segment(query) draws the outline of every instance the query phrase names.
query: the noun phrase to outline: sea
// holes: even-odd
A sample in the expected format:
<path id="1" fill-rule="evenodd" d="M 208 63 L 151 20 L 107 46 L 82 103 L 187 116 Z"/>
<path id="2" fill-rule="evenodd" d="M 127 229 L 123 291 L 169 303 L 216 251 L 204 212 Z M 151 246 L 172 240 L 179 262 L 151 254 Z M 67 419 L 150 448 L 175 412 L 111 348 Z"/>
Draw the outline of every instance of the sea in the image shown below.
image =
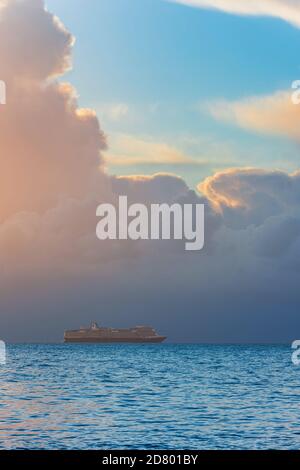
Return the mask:
<path id="1" fill-rule="evenodd" d="M 181 450 L 222 449 L 300 449 L 300 366 L 292 365 L 290 345 L 209 345 L 187 344 L 133 345 L 20 344 L 7 346 L 7 363 L 0 366 L 0 449 L 108 449 Z"/>

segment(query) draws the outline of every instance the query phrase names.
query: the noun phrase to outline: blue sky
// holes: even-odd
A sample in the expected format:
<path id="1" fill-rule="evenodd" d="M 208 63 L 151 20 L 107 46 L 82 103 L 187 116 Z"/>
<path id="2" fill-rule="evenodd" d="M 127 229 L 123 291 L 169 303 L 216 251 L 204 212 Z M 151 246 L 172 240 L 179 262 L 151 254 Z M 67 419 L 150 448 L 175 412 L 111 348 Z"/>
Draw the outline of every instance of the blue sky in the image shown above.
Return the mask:
<path id="1" fill-rule="evenodd" d="M 246 97 L 271 94 L 278 90 L 289 90 L 292 81 L 300 77 L 300 63 L 296 53 L 300 45 L 300 30 L 278 19 L 234 16 L 218 11 L 191 8 L 162 0 L 74 0 L 70 1 L 48 0 L 48 7 L 58 15 L 77 39 L 74 54 L 74 71 L 67 76 L 80 94 L 80 105 L 96 108 L 109 143 L 108 162 L 110 171 L 117 174 L 150 173 L 161 171 L 170 171 L 180 174 L 193 186 L 205 176 L 217 170 L 233 166 L 255 166 L 293 171 L 297 168 L 298 160 L 297 144 L 278 137 L 261 135 L 229 124 L 217 121 L 206 112 L 205 105 L 214 100 L 238 100 Z M 155 155 L 151 164 L 151 151 L 155 152 L 163 144 L 193 160 L 194 164 L 173 164 L 167 160 L 160 163 Z M 134 157 L 137 161 L 127 158 L 127 149 L 123 149 L 124 136 L 129 136 L 134 146 L 134 139 L 138 140 Z M 146 161 L 139 164 L 143 158 L 143 142 L 145 143 Z"/>

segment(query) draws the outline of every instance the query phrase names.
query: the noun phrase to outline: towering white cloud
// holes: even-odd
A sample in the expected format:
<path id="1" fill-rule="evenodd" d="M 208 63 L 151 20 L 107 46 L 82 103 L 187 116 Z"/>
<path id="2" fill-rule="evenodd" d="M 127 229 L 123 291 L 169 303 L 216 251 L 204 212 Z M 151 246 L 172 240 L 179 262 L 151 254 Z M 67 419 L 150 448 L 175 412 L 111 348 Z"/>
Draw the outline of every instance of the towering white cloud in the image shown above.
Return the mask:
<path id="1" fill-rule="evenodd" d="M 281 19 L 297 27 L 300 27 L 300 4 L 298 0 L 170 0 L 177 3 L 178 3 L 200 8 L 212 9 L 216 9 L 227 13 L 239 15 L 264 16 L 268 16 Z"/>
<path id="2" fill-rule="evenodd" d="M 7 92 L 7 104 L 1 108 L 0 119 L 0 167 L 0 222 L 19 212 L 32 211 L 41 213 L 56 205 L 64 198 L 79 198 L 83 199 L 92 194 L 98 195 L 104 184 L 104 176 L 100 169 L 102 162 L 101 150 L 105 148 L 106 142 L 94 111 L 78 108 L 75 91 L 70 84 L 59 84 L 54 77 L 65 72 L 71 65 L 70 58 L 72 46 L 74 41 L 72 36 L 64 27 L 59 20 L 46 10 L 42 0 L 11 0 L 3 3 L 0 12 L 0 58 L 1 78 L 5 79 Z"/>

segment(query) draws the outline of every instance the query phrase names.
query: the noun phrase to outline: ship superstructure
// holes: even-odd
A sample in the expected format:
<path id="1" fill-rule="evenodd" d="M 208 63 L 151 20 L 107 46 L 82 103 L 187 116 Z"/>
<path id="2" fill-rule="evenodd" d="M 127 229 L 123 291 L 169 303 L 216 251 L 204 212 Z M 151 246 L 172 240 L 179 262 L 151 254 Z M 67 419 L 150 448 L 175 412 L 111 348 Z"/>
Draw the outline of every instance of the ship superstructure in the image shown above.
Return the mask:
<path id="1" fill-rule="evenodd" d="M 146 326 L 138 326 L 131 328 L 106 328 L 98 326 L 97 322 L 92 322 L 91 326 L 88 329 L 83 327 L 77 330 L 67 330 L 64 334 L 64 341 L 67 343 L 160 343 L 166 339 L 166 337 L 158 335 L 156 331 L 152 327 Z"/>

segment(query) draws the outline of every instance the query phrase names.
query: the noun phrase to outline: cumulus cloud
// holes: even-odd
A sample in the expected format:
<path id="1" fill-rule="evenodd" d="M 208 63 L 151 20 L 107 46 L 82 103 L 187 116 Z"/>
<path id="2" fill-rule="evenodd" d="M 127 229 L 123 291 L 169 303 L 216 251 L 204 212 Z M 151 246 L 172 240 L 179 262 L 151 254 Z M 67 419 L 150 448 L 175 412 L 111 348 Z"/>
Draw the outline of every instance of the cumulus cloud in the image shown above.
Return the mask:
<path id="1" fill-rule="evenodd" d="M 262 224 L 270 217 L 280 214 L 290 215 L 298 213 L 298 209 L 300 197 L 300 173 L 298 172 L 290 175 L 281 171 L 270 171 L 258 169 L 230 169 L 219 173 L 207 178 L 199 184 L 198 188 L 205 196 L 218 210 L 224 214 L 224 224 L 236 226 L 242 227 L 254 224 Z"/>
<path id="2" fill-rule="evenodd" d="M 1 202 L 0 211 L 0 222 L 20 211 L 43 211 L 53 206 L 63 198 L 84 198 L 87 194 L 100 192 L 105 184 L 103 174 L 99 169 L 103 162 L 101 152 L 106 146 L 106 141 L 94 111 L 78 108 L 75 91 L 70 85 L 57 83 L 52 77 L 66 70 L 71 51 L 72 37 L 55 17 L 45 10 L 41 0 L 12 0 L 2 5 L 0 28 L 0 54 L 1 72 L 6 78 L 8 102 L 0 116 L 0 140 L 1 144 L 0 161 L 1 168 L 0 183 Z"/>
<path id="3" fill-rule="evenodd" d="M 127 194 L 134 202 L 147 202 L 151 201 L 154 203 L 168 202 L 169 203 L 176 201 L 182 196 L 189 192 L 189 188 L 182 178 L 178 176 L 169 174 L 159 173 L 151 176 L 143 175 L 120 176 L 112 178 L 112 186 L 115 193 L 120 195 Z"/>
<path id="4" fill-rule="evenodd" d="M 300 138 L 300 107 L 292 102 L 291 93 L 284 91 L 279 91 L 274 94 L 266 96 L 248 98 L 232 102 L 222 101 L 211 103 L 208 107 L 210 114 L 216 119 L 236 125 L 244 129 L 264 134 L 277 135 L 286 137 L 298 141 Z"/>
<path id="5" fill-rule="evenodd" d="M 297 27 L 300 27 L 300 6 L 298 0 L 219 0 L 170 0 L 174 2 L 199 8 L 214 9 L 222 11 L 227 13 L 239 15 L 266 16 L 277 18 L 288 22 Z"/>
<path id="6" fill-rule="evenodd" d="M 70 56 L 74 38 L 65 28 L 59 20 L 59 19 L 44 9 L 44 0 L 0 0 L 0 19 L 1 23 L 0 34 L 0 52 L 1 78 L 7 80 L 22 81 L 29 80 L 37 80 L 39 81 L 62 74 L 70 67 Z"/>

